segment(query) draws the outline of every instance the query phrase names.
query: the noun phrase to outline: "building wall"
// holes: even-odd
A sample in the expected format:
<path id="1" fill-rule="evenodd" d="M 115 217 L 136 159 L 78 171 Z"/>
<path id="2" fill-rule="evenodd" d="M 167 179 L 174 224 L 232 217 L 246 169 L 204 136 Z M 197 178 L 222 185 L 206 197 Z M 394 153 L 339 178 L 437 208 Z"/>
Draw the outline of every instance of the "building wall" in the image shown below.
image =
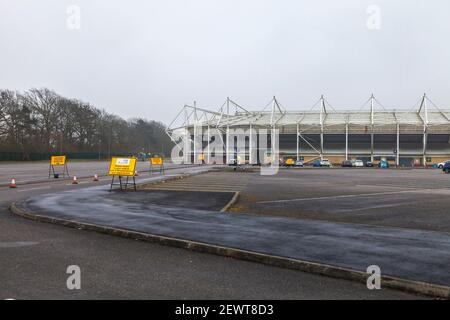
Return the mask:
<path id="1" fill-rule="evenodd" d="M 409 165 L 418 161 L 423 164 L 423 134 L 400 134 L 399 138 L 400 144 L 400 164 L 405 165 Z M 450 159 L 450 134 L 428 134 L 427 138 L 426 165 L 442 162 Z M 375 164 L 381 158 L 385 158 L 393 164 L 395 164 L 397 148 L 397 134 L 374 134 L 374 148 Z M 323 151 L 323 157 L 329 160 L 334 164 L 339 164 L 345 160 L 345 134 L 324 134 Z M 367 161 L 370 160 L 371 152 L 371 133 L 363 134 L 348 134 L 348 159 L 359 159 Z M 305 162 L 313 161 L 319 157 L 320 143 L 320 134 L 302 134 L 302 138 L 299 138 L 299 155 L 303 158 Z M 297 140 L 295 132 L 294 134 L 280 134 L 279 145 L 280 155 L 286 157 L 288 156 L 296 158 L 296 146 Z M 245 150 L 234 150 L 230 158 L 236 158 L 237 152 L 246 154 L 246 159 L 249 160 L 249 141 L 248 136 L 241 141 L 245 141 Z M 258 137 L 253 143 L 254 147 L 258 146 L 262 147 Z M 266 135 L 267 147 L 270 151 L 270 135 Z M 265 162 L 258 156 L 253 156 L 254 161 Z M 206 143 L 204 142 L 203 146 L 206 151 Z M 226 142 L 226 135 L 222 137 Z M 233 141 L 238 139 L 229 139 Z"/>

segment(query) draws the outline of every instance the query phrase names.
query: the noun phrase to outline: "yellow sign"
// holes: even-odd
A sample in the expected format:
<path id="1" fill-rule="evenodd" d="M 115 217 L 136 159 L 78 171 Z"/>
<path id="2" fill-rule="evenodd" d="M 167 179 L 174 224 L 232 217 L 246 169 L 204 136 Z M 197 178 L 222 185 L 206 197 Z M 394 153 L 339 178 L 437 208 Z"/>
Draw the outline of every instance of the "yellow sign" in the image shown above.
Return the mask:
<path id="1" fill-rule="evenodd" d="M 135 175 L 136 163 L 136 158 L 114 157 L 111 160 L 108 175 L 127 176 L 133 176 Z"/>
<path id="2" fill-rule="evenodd" d="M 50 165 L 54 166 L 65 165 L 66 157 L 67 156 L 51 156 L 50 163 Z"/>
<path id="3" fill-rule="evenodd" d="M 290 158 L 288 158 L 285 163 L 287 164 L 285 165 L 294 165 L 294 160 Z"/>
<path id="4" fill-rule="evenodd" d="M 161 157 L 152 157 L 154 158 L 150 158 L 151 164 L 154 165 L 163 165 L 163 158 Z"/>

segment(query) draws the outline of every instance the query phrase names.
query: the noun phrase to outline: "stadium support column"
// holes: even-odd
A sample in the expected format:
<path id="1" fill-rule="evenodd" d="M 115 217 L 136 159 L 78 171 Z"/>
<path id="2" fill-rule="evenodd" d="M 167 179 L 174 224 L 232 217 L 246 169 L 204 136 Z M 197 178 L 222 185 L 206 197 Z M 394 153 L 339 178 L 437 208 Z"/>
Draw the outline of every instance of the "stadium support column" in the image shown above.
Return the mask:
<path id="1" fill-rule="evenodd" d="M 249 127 L 249 164 L 253 164 L 253 136 L 252 129 L 252 125 L 250 122 Z"/>
<path id="2" fill-rule="evenodd" d="M 345 128 L 345 160 L 348 160 L 348 123 L 346 123 Z"/>
<path id="3" fill-rule="evenodd" d="M 371 115 L 370 113 L 371 121 L 371 158 L 371 162 L 375 161 L 374 160 L 374 96 L 372 93 L 370 101 L 371 103 Z"/>
<path id="4" fill-rule="evenodd" d="M 196 101 L 194 101 L 194 123 L 193 132 L 194 130 L 193 137 L 193 160 L 194 164 L 198 163 L 197 148 L 197 133 L 198 135 L 197 128 L 197 124 L 198 126 L 197 119 L 198 121 L 197 116 Z"/>
<path id="5" fill-rule="evenodd" d="M 324 131 L 323 124 L 321 125 L 320 142 L 320 159 L 323 160 L 323 155 L 324 147 L 323 149 L 324 141 Z"/>
<path id="6" fill-rule="evenodd" d="M 299 161 L 299 124 L 297 124 L 296 127 L 296 161 Z"/>
<path id="7" fill-rule="evenodd" d="M 208 139 L 207 146 L 207 163 L 210 164 L 211 164 L 210 161 L 210 138 L 211 140 L 210 131 L 210 127 L 208 124 L 207 129 L 207 141 Z"/>
<path id="8" fill-rule="evenodd" d="M 185 129 L 184 146 L 183 153 L 184 159 L 184 163 L 186 164 L 190 163 L 190 153 L 191 155 L 190 148 L 191 142 L 189 128 L 187 125 Z"/>
<path id="9" fill-rule="evenodd" d="M 428 126 L 424 125 L 423 130 L 423 166 L 426 166 L 426 157 L 427 141 L 427 127 Z"/>
<path id="10" fill-rule="evenodd" d="M 184 159 L 184 163 L 187 164 L 191 162 L 191 142 L 189 128 L 189 118 L 186 108 L 185 110 L 185 122 L 184 120 L 185 129 L 184 146 L 183 153 Z"/>
<path id="11" fill-rule="evenodd" d="M 230 141 L 229 136 L 230 138 L 229 129 L 229 125 L 227 125 L 226 130 L 226 144 L 225 149 L 226 147 L 226 163 L 227 165 L 230 161 L 230 157 L 229 152 Z"/>
<path id="12" fill-rule="evenodd" d="M 324 96 L 322 94 L 320 101 L 321 101 L 320 120 L 320 159 L 323 160 L 324 146 L 324 121 L 326 113 L 326 109 Z"/>
<path id="13" fill-rule="evenodd" d="M 424 122 L 423 131 L 423 158 L 422 162 L 424 167 L 426 166 L 426 161 L 427 141 L 427 135 L 428 121 L 428 117 L 427 98 L 425 93 L 423 96 L 421 108 L 423 107 L 424 111 L 424 115 L 423 124 Z"/>
<path id="14" fill-rule="evenodd" d="M 373 128 L 372 126 L 371 137 L 371 155 L 370 153 L 371 162 L 375 161 L 374 160 L 374 135 Z"/>
<path id="15" fill-rule="evenodd" d="M 399 123 L 397 123 L 397 130 L 396 135 L 397 133 L 396 142 L 396 165 L 399 166 L 400 149 L 400 139 L 399 141 L 400 135 L 400 130 Z"/>
<path id="16" fill-rule="evenodd" d="M 225 148 L 226 156 L 226 164 L 229 164 L 230 160 L 229 150 L 230 140 L 229 142 L 230 135 L 229 131 L 230 129 L 228 124 L 227 123 L 226 131 L 226 144 Z M 229 111 L 230 105 L 229 107 L 230 101 L 229 97 L 227 97 L 226 106 L 226 107 L 227 122 L 229 122 Z"/>

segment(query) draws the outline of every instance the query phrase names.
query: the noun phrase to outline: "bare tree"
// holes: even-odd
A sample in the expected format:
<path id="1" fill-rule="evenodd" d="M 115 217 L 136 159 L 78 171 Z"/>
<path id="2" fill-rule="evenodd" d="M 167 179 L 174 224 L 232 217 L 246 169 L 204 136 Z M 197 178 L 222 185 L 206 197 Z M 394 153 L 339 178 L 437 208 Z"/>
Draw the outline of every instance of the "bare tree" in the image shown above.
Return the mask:
<path id="1" fill-rule="evenodd" d="M 21 152 L 24 159 L 29 159 L 31 153 L 65 153 L 69 152 L 76 153 L 85 152 L 98 154 L 98 158 L 115 154 L 146 152 L 144 153 L 169 153 L 172 143 L 165 133 L 165 127 L 162 123 L 140 119 L 132 119 L 128 121 L 79 100 L 66 98 L 61 96 L 49 89 L 32 89 L 22 94 L 8 90 L 0 90 L 0 146 L 2 151 Z"/>

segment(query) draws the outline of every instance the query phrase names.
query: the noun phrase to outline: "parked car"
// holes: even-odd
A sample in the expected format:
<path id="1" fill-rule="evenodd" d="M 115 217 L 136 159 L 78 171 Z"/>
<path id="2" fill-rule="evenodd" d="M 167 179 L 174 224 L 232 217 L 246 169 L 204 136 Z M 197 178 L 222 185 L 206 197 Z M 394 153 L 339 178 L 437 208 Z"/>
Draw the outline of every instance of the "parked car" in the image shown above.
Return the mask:
<path id="1" fill-rule="evenodd" d="M 362 160 L 354 160 L 352 164 L 353 164 L 354 167 L 364 167 L 364 164 Z"/>
<path id="2" fill-rule="evenodd" d="M 313 167 L 320 167 L 321 165 L 321 161 L 320 160 L 316 160 L 312 163 Z"/>
<path id="3" fill-rule="evenodd" d="M 374 167 L 374 166 L 373 162 L 369 161 L 367 161 L 365 165 L 367 167 Z"/>
<path id="4" fill-rule="evenodd" d="M 439 169 L 443 169 L 446 163 L 450 161 L 450 160 L 446 160 L 448 161 L 442 162 L 437 164 L 437 166 Z"/>
<path id="5" fill-rule="evenodd" d="M 303 162 L 301 161 L 295 161 L 295 162 L 294 166 L 297 167 L 303 167 Z"/>
<path id="6" fill-rule="evenodd" d="M 320 161 L 320 166 L 323 167 L 331 167 L 331 164 L 328 159 L 323 159 L 321 160 Z"/>
<path id="7" fill-rule="evenodd" d="M 450 161 L 446 161 L 444 164 L 444 167 L 443 165 L 442 169 L 446 174 L 450 173 Z"/>
<path id="8" fill-rule="evenodd" d="M 231 158 L 230 160 L 229 158 L 228 166 L 237 166 L 238 162 L 237 164 L 237 159 Z"/>
<path id="9" fill-rule="evenodd" d="M 353 164 L 351 160 L 345 160 L 341 163 L 341 167 L 353 167 Z"/>

